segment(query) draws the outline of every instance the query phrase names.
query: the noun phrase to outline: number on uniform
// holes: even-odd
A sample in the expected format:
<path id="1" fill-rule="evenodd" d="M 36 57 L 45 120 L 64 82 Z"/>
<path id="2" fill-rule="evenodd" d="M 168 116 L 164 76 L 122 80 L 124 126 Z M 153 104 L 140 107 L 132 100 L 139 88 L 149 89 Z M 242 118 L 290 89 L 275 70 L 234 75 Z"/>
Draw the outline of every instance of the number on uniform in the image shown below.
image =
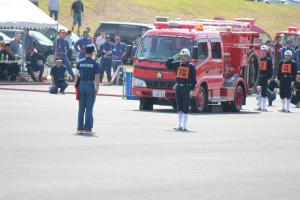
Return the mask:
<path id="1" fill-rule="evenodd" d="M 189 68 L 188 67 L 184 67 L 180 66 L 177 71 L 177 78 L 189 79 L 188 78 L 189 72 Z"/>
<path id="2" fill-rule="evenodd" d="M 259 65 L 261 71 L 266 71 L 267 69 L 267 62 L 265 61 L 261 61 L 260 60 Z"/>
<path id="3" fill-rule="evenodd" d="M 291 74 L 291 64 L 282 64 L 281 70 L 283 74 L 284 73 Z"/>

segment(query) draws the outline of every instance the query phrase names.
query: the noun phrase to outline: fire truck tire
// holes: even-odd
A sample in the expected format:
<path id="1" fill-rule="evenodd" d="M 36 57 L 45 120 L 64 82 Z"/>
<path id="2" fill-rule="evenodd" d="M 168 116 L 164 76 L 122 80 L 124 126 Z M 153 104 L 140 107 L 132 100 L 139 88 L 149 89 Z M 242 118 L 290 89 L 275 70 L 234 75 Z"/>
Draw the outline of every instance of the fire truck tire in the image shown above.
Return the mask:
<path id="1" fill-rule="evenodd" d="M 140 99 L 140 103 L 139 108 L 141 110 L 153 110 L 153 101 L 150 99 Z"/>
<path id="2" fill-rule="evenodd" d="M 173 103 L 172 101 L 172 105 L 173 109 L 177 110 L 177 104 L 175 100 Z"/>
<path id="3" fill-rule="evenodd" d="M 259 72 L 258 67 L 259 69 L 258 63 L 258 59 L 257 55 L 253 52 L 250 52 L 249 55 L 249 62 L 248 66 L 245 68 L 244 75 L 244 80 L 246 80 L 247 85 L 249 89 L 248 90 L 249 94 L 253 94 L 255 92 L 258 81 L 259 76 Z"/>
<path id="4" fill-rule="evenodd" d="M 236 89 L 235 94 L 234 100 L 233 102 L 229 102 L 223 103 L 223 111 L 228 112 L 241 112 L 239 111 L 243 108 L 242 107 L 245 96 L 243 89 L 239 84 Z"/>
<path id="5" fill-rule="evenodd" d="M 195 113 L 206 112 L 208 112 L 210 110 L 208 104 L 208 93 L 206 89 L 202 86 L 200 86 L 198 96 L 191 99 L 191 111 Z"/>

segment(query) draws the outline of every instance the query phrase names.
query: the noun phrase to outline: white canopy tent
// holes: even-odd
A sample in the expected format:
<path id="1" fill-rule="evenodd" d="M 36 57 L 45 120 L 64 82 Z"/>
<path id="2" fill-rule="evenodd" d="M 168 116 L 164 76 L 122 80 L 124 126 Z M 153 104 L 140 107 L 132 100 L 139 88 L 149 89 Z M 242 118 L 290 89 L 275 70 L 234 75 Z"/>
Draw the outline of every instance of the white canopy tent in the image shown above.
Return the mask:
<path id="1" fill-rule="evenodd" d="M 58 29 L 58 23 L 51 18 L 45 13 L 28 0 L 0 0 L 0 29 L 28 29 L 32 30 L 43 29 L 53 28 L 54 29 Z M 23 57 L 21 60 L 22 67 L 21 70 L 21 76 L 19 81 L 27 80 L 24 75 L 26 63 L 24 62 L 25 58 L 24 50 L 23 52 Z M 53 55 L 48 56 L 53 58 Z M 49 63 L 50 58 L 47 58 Z"/>
<path id="2" fill-rule="evenodd" d="M 58 25 L 56 21 L 55 21 L 51 18 L 45 13 L 28 0 L 0 0 L 0 28 L 5 29 L 3 28 L 22 29 L 26 28 L 31 29 L 37 29 L 54 28 L 56 29 Z"/>

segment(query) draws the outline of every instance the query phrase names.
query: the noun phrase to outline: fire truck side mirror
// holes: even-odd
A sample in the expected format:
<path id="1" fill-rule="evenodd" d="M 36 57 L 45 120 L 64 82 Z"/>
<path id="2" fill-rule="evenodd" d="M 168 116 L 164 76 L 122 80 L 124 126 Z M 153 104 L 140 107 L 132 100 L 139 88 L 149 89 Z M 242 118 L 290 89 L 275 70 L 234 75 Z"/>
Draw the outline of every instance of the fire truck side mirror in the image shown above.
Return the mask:
<path id="1" fill-rule="evenodd" d="M 198 59 L 199 57 L 199 47 L 198 46 L 194 46 L 192 52 L 192 58 L 194 59 Z"/>
<path id="2" fill-rule="evenodd" d="M 132 45 L 127 45 L 126 47 L 124 59 L 129 60 L 127 59 L 131 59 Z"/>

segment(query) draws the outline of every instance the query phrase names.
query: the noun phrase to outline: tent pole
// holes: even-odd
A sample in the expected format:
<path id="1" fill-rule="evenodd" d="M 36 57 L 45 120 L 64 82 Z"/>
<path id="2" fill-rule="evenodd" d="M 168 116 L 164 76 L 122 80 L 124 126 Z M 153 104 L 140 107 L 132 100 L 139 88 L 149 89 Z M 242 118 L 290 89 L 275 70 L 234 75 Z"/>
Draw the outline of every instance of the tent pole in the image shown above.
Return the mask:
<path id="1" fill-rule="evenodd" d="M 29 81 L 25 78 L 26 60 L 26 55 L 25 42 L 26 40 L 24 36 L 24 32 L 23 34 L 22 41 L 22 57 L 21 62 L 20 77 L 18 81 L 27 81 L 25 82 Z M 24 30 L 26 29 L 24 28 L 23 28 Z"/>

